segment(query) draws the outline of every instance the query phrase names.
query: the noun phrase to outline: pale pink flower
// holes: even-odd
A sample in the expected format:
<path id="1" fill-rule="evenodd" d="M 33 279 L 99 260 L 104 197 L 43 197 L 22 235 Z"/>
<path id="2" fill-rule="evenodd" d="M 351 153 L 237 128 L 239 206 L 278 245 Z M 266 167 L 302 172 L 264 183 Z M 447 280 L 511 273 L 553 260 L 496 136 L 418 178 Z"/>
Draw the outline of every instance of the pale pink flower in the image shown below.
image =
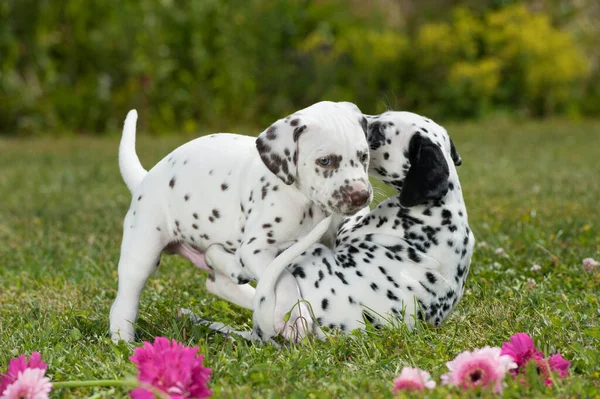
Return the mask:
<path id="1" fill-rule="evenodd" d="M 583 261 L 583 269 L 588 272 L 592 272 L 597 270 L 600 269 L 600 263 L 595 260 L 596 259 L 590 258 L 585 258 Z"/>
<path id="2" fill-rule="evenodd" d="M 531 289 L 535 288 L 535 287 L 537 284 L 535 280 L 536 279 L 531 278 L 527 278 L 527 281 L 526 279 L 525 284 L 526 288 Z"/>
<path id="3" fill-rule="evenodd" d="M 511 337 L 509 342 L 504 342 L 501 349 L 501 354 L 510 356 L 516 364 L 518 369 L 511 372 L 514 374 L 519 371 L 523 371 L 525 366 L 530 359 L 542 359 L 544 354 L 535 347 L 533 339 L 527 333 L 517 333 Z"/>
<path id="4" fill-rule="evenodd" d="M 537 264 L 534 264 L 530 269 L 532 272 L 536 272 L 542 269 L 541 265 Z"/>
<path id="5" fill-rule="evenodd" d="M 504 249 L 500 247 L 495 250 L 495 254 L 499 255 L 503 255 L 505 254 L 505 250 Z"/>
<path id="6" fill-rule="evenodd" d="M 0 395 L 4 392 L 6 388 L 17 380 L 19 373 L 24 371 L 29 368 L 34 369 L 41 369 L 45 371 L 47 369 L 47 365 L 41 360 L 40 352 L 33 352 L 29 360 L 23 354 L 16 358 L 11 359 L 9 363 L 7 372 L 4 374 L 0 373 Z"/>
<path id="7" fill-rule="evenodd" d="M 45 377 L 45 369 L 35 368 L 28 368 L 23 371 L 19 371 L 16 381 L 9 385 L 4 391 L 0 397 L 0 399 L 48 399 L 52 386 L 48 377 Z"/>
<path id="8" fill-rule="evenodd" d="M 488 244 L 484 241 L 480 241 L 482 242 L 478 242 L 477 245 L 478 248 L 487 248 L 488 246 Z"/>
<path id="9" fill-rule="evenodd" d="M 202 398 L 209 397 L 212 393 L 207 386 L 211 370 L 203 366 L 203 355 L 197 355 L 199 347 L 186 347 L 174 340 L 170 341 L 163 337 L 156 337 L 153 345 L 145 341 L 143 347 L 135 349 L 134 355 L 129 358 L 133 363 L 137 364 L 139 373 L 137 377 L 142 386 L 133 390 L 129 395 L 135 399 L 155 398 L 154 393 L 148 386 L 154 387 L 158 391 L 163 392 L 171 399 L 194 398 Z"/>
<path id="10" fill-rule="evenodd" d="M 465 389 L 477 387 L 491 387 L 497 392 L 501 392 L 502 386 L 502 382 L 507 372 L 517 366 L 511 357 L 506 355 L 501 355 L 501 349 L 496 347 L 489 347 L 485 347 L 472 352 L 466 351 L 461 353 L 453 360 L 446 363 L 449 370 L 449 372 L 441 376 L 442 385 L 451 385 Z"/>
<path id="11" fill-rule="evenodd" d="M 404 367 L 398 377 L 394 381 L 394 386 L 391 392 L 396 393 L 402 390 L 408 391 L 430 389 L 434 389 L 436 385 L 435 381 L 431 380 L 429 372 L 416 368 Z"/>

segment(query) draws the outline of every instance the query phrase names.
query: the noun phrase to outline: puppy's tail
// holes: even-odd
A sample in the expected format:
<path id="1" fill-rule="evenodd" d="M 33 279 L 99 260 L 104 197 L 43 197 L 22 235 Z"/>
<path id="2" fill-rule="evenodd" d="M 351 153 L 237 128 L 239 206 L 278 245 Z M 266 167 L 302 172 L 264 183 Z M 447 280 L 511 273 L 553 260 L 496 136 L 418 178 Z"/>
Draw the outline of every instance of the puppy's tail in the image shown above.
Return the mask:
<path id="1" fill-rule="evenodd" d="M 312 245 L 318 241 L 327 231 L 332 221 L 332 215 L 324 219 L 309 233 L 279 255 L 270 263 L 258 282 L 255 293 L 254 300 L 253 328 L 254 332 L 260 331 L 259 335 L 263 340 L 267 340 L 277 334 L 274 327 L 274 315 L 276 299 L 275 296 L 275 288 L 277 281 L 283 270 Z"/>
<path id="2" fill-rule="evenodd" d="M 119 148 L 119 166 L 122 177 L 129 190 L 132 192 L 138 187 L 147 172 L 143 167 L 136 153 L 135 147 L 136 139 L 136 131 L 137 111 L 134 109 L 129 112 L 125 120 L 123 132 Z"/>

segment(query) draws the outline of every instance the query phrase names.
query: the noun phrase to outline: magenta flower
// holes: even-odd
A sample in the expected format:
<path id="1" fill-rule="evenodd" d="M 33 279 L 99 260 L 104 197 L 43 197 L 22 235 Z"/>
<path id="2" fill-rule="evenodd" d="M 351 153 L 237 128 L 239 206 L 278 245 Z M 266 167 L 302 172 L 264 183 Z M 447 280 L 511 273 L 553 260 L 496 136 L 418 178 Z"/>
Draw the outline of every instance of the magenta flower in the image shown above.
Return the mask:
<path id="1" fill-rule="evenodd" d="M 143 348 L 136 348 L 130 359 L 133 363 L 137 364 L 139 373 L 137 377 L 140 382 L 140 387 L 133 390 L 129 395 L 135 399 L 154 399 L 153 390 L 164 392 L 166 397 L 174 399 L 193 398 L 202 398 L 209 397 L 212 393 L 207 386 L 211 370 L 203 366 L 203 355 L 197 355 L 199 347 L 186 347 L 174 340 L 170 341 L 163 337 L 156 337 L 153 345 L 145 341 Z"/>
<path id="2" fill-rule="evenodd" d="M 28 362 L 24 354 L 17 358 L 11 359 L 9 363 L 7 372 L 4 374 L 0 374 L 0 395 L 2 395 L 6 388 L 17 380 L 20 372 L 24 372 L 27 368 L 34 369 L 40 369 L 45 371 L 47 369 L 47 365 L 41 360 L 41 355 L 37 352 L 33 352 Z"/>
<path id="3" fill-rule="evenodd" d="M 568 369 L 570 366 L 570 362 L 566 360 L 560 354 L 556 354 L 545 360 L 542 352 L 535 348 L 533 339 L 527 333 L 517 333 L 510 338 L 510 342 L 505 342 L 502 347 L 502 354 L 510 356 L 516 363 L 518 367 L 516 370 L 511 370 L 511 374 L 515 374 L 524 372 L 526 367 L 529 362 L 535 362 L 538 374 L 543 378 L 546 385 L 548 386 L 552 385 L 552 372 L 557 372 L 560 379 L 569 375 Z"/>
<path id="4" fill-rule="evenodd" d="M 507 372 L 517 366 L 511 357 L 506 355 L 501 355 L 501 348 L 489 347 L 474 350 L 473 352 L 466 351 L 459 354 L 454 360 L 446 363 L 450 371 L 441 376 L 442 385 L 451 385 L 465 389 L 477 387 L 492 387 L 497 392 L 501 392 L 502 386 L 502 382 Z"/>
<path id="5" fill-rule="evenodd" d="M 45 377 L 45 369 L 37 368 L 27 368 L 23 371 L 19 371 L 16 380 L 6 388 L 0 396 L 0 399 L 48 399 L 48 395 L 52 389 L 52 385 L 50 382 L 49 378 Z"/>
<path id="6" fill-rule="evenodd" d="M 544 361 L 547 364 L 550 371 L 557 373 L 559 378 L 563 378 L 569 375 L 568 369 L 570 366 L 570 362 L 565 359 L 560 354 L 556 354 L 551 356 L 551 357 Z M 548 386 L 552 386 L 552 381 L 551 377 L 550 372 L 546 371 L 545 374 L 543 371 L 539 374 L 543 375 L 545 384 Z M 542 369 L 538 364 L 538 370 Z"/>
<path id="7" fill-rule="evenodd" d="M 512 375 L 520 371 L 524 371 L 524 366 L 531 360 L 542 359 L 544 354 L 535 347 L 533 339 L 527 333 L 517 333 L 510 338 L 510 342 L 506 342 L 502 345 L 501 354 L 510 356 L 517 365 L 517 369 L 511 371 Z"/>
<path id="8" fill-rule="evenodd" d="M 555 354 L 548 359 L 549 364 L 552 371 L 557 371 L 562 379 L 563 378 L 569 375 L 568 369 L 570 366 L 570 362 L 562 357 L 563 356 L 559 354 Z"/>
<path id="9" fill-rule="evenodd" d="M 401 371 L 400 375 L 394 380 L 394 386 L 391 392 L 396 393 L 401 390 L 409 391 L 429 389 L 434 389 L 436 385 L 435 381 L 431 380 L 429 372 L 416 368 L 404 367 Z"/>
<path id="10" fill-rule="evenodd" d="M 553 384 L 552 377 L 552 372 L 556 372 L 560 378 L 564 378 L 564 377 L 569 375 L 568 368 L 571 363 L 564 359 L 560 354 L 556 354 L 547 359 L 538 358 L 536 359 L 531 359 L 530 362 L 534 362 L 536 365 L 537 374 L 543 379 L 546 386 L 550 386 Z"/>

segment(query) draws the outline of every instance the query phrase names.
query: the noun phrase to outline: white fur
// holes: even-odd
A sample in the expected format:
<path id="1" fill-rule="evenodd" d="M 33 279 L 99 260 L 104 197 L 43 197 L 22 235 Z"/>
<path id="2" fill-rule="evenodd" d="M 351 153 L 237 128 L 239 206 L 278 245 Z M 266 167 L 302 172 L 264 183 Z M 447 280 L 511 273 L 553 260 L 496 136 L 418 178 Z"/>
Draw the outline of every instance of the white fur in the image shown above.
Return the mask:
<path id="1" fill-rule="evenodd" d="M 119 149 L 119 167 L 124 181 L 131 192 L 133 192 L 138 186 L 147 173 L 147 171 L 143 168 L 139 159 L 135 151 L 136 131 L 136 124 L 138 115 L 136 110 L 131 110 L 128 114 L 125 121 L 122 138 Z"/>

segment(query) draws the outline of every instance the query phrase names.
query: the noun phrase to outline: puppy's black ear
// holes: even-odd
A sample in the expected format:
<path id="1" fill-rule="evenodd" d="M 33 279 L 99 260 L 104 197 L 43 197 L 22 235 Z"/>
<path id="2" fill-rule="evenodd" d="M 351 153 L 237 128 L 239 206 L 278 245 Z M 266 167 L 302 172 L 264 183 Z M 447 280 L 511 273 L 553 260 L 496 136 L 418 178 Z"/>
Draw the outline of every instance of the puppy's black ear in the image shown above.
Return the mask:
<path id="1" fill-rule="evenodd" d="M 256 141 L 256 147 L 262 160 L 269 170 L 280 178 L 285 184 L 289 185 L 293 184 L 296 178 L 298 157 L 298 141 L 301 135 L 306 131 L 307 127 L 302 121 L 302 116 L 294 114 L 284 119 L 280 119 L 259 135 Z"/>
<path id="2" fill-rule="evenodd" d="M 432 200 L 439 199 L 447 193 L 448 189 L 449 168 L 443 154 L 442 150 L 429 139 L 418 134 L 414 134 L 409 143 L 408 155 L 410 166 L 403 184 L 400 195 L 400 202 L 403 206 L 410 207 L 421 204 L 428 200 Z"/>
<path id="3" fill-rule="evenodd" d="M 462 159 L 455 146 L 451 138 L 450 137 L 451 152 L 451 156 L 453 161 L 456 166 L 460 166 L 462 163 Z"/>

